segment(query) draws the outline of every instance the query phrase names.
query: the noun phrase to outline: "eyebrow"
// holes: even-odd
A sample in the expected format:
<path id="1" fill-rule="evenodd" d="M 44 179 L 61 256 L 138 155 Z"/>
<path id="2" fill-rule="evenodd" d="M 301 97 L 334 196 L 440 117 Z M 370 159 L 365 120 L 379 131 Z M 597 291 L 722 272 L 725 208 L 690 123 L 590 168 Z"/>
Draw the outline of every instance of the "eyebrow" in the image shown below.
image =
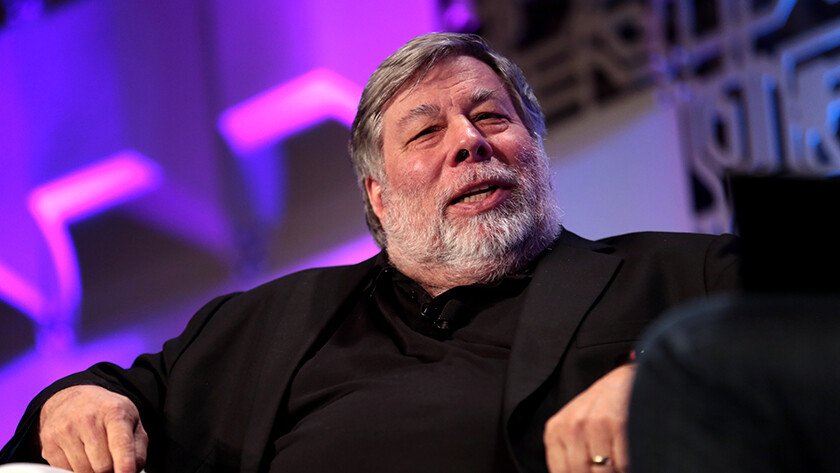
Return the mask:
<path id="1" fill-rule="evenodd" d="M 411 122 L 440 114 L 441 110 L 439 106 L 431 104 L 421 104 L 407 112 L 398 122 L 399 127 L 404 128 Z M 501 96 L 498 89 L 480 89 L 472 92 L 469 98 L 469 106 L 474 106 L 492 100 L 503 101 L 503 96 Z"/>
<path id="2" fill-rule="evenodd" d="M 490 90 L 486 89 L 481 89 L 473 92 L 470 97 L 470 103 L 472 106 L 492 100 L 503 102 L 503 96 L 500 94 L 498 89 L 494 89 Z"/>
<path id="3" fill-rule="evenodd" d="M 406 127 L 410 122 L 429 117 L 438 115 L 441 110 L 439 106 L 430 104 L 422 104 L 408 111 L 398 122 L 398 126 L 402 128 Z"/>

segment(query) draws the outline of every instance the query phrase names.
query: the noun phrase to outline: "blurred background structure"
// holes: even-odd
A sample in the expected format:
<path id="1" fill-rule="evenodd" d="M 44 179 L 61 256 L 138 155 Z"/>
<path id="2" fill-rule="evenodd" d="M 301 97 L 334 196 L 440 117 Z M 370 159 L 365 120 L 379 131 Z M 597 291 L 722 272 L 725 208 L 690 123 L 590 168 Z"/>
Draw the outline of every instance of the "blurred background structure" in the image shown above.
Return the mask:
<path id="1" fill-rule="evenodd" d="M 164 340 L 177 334 L 194 311 L 214 295 L 245 288 L 303 267 L 358 262 L 378 251 L 365 228 L 361 200 L 345 146 L 360 90 L 379 62 L 413 36 L 435 30 L 477 32 L 523 67 L 544 107 L 550 128 L 546 148 L 552 160 L 554 186 L 569 228 L 591 239 L 636 230 L 730 231 L 725 172 L 824 175 L 840 170 L 840 3 L 836 0 L 425 0 L 170 0 L 0 0 L 0 400 L 0 443 L 8 439 L 29 398 L 54 379 L 103 359 L 126 365 L 139 353 L 158 350 Z"/>

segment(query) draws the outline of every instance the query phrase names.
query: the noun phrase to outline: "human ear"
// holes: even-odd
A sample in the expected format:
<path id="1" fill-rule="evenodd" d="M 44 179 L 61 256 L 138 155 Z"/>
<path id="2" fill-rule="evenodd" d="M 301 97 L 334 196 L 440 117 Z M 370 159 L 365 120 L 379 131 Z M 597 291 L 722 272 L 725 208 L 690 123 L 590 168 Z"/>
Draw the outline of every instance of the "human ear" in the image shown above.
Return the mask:
<path id="1" fill-rule="evenodd" d="M 373 212 L 381 222 L 383 214 L 382 189 L 380 182 L 371 177 L 367 177 L 364 182 L 365 187 Z"/>

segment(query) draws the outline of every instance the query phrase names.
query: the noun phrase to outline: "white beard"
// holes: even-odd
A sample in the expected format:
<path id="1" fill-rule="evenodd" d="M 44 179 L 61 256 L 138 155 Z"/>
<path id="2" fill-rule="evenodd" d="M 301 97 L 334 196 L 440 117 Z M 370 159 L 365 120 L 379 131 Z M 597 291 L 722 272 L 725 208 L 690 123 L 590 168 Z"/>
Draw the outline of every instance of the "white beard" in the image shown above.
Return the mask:
<path id="1" fill-rule="evenodd" d="M 482 179 L 496 179 L 516 183 L 510 197 L 493 209 L 471 217 L 451 220 L 445 215 L 445 210 L 451 196 L 442 196 L 433 215 L 424 215 L 432 212 L 419 208 L 418 189 L 403 189 L 392 191 L 386 182 L 383 186 L 382 197 L 385 214 L 382 222 L 385 232 L 389 256 L 396 267 L 415 279 L 425 274 L 448 287 L 466 284 L 492 282 L 522 268 L 547 247 L 558 234 L 561 213 L 551 193 L 548 159 L 541 147 L 533 145 L 519 156 L 520 167 L 515 169 L 496 160 L 492 160 L 474 164 L 452 188 L 457 189 Z M 430 281 L 417 280 L 421 285 L 434 284 Z"/>

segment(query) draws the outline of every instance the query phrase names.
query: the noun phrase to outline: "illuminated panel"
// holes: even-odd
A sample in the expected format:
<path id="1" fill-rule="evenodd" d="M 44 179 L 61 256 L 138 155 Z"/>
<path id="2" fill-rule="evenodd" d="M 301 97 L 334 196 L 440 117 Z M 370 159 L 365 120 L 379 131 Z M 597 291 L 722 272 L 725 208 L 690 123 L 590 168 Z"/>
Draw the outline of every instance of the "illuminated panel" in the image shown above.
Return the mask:
<path id="1" fill-rule="evenodd" d="M 57 293 L 53 298 L 6 267 L 0 266 L 0 295 L 39 325 L 39 344 L 67 346 L 73 342 L 72 321 L 81 298 L 81 286 L 78 262 L 67 225 L 75 221 L 118 204 L 153 189 L 159 184 L 161 174 L 157 164 L 133 151 L 123 151 L 36 188 L 28 195 L 28 206 L 45 239 L 56 274 Z"/>
<path id="2" fill-rule="evenodd" d="M 39 318 L 43 311 L 43 298 L 38 288 L 27 281 L 15 272 L 0 262 L 0 298 L 7 302 L 18 310 L 34 319 Z"/>
<path id="3" fill-rule="evenodd" d="M 326 69 L 317 69 L 268 90 L 228 109 L 220 117 L 218 127 L 233 151 L 242 158 L 278 142 L 290 135 L 328 119 L 338 120 L 349 127 L 354 119 L 362 88 L 353 82 L 334 72 Z"/>
<path id="4" fill-rule="evenodd" d="M 219 130 L 239 159 L 248 160 L 250 166 L 265 165 L 264 157 L 257 153 L 296 133 L 329 119 L 333 119 L 351 127 L 362 91 L 361 87 L 340 75 L 327 69 L 316 69 L 234 106 L 223 113 L 219 120 Z M 373 255 L 379 250 L 370 236 L 360 238 L 283 269 L 282 274 L 311 267 L 355 263 Z M 277 183 L 266 180 L 274 172 L 257 172 L 259 179 L 252 181 L 250 187 L 256 208 L 263 209 L 278 201 L 272 188 Z M 273 196 L 266 199 L 259 196 Z"/>

